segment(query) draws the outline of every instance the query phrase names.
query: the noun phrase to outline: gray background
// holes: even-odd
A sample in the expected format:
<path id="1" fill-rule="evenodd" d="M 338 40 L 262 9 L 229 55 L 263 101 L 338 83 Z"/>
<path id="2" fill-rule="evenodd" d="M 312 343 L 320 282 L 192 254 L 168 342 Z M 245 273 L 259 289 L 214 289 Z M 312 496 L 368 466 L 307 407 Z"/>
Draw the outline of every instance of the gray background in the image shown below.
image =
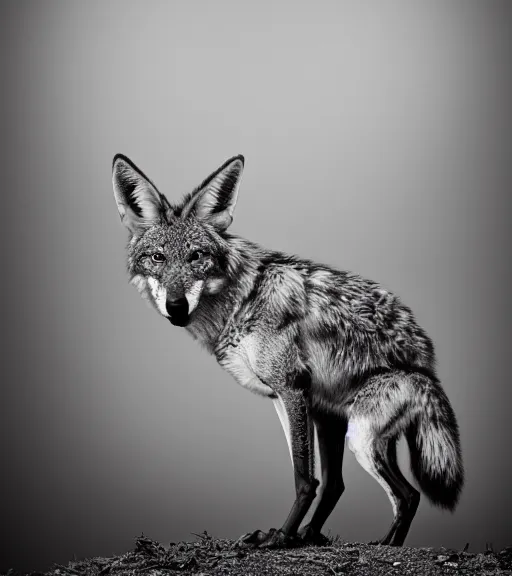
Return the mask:
<path id="1" fill-rule="evenodd" d="M 313 258 L 376 279 L 401 296 L 436 342 L 440 374 L 459 419 L 468 481 L 456 514 L 443 513 L 423 500 L 408 539 L 408 545 L 484 548 L 486 540 L 499 547 L 512 543 L 510 436 L 510 210 L 512 143 L 510 126 L 512 7 L 511 2 L 205 2 L 1 2 L 0 11 L 2 182 L 2 381 L 0 394 L 1 508 L 0 568 L 44 569 L 54 561 L 127 551 L 141 532 L 166 544 L 206 529 L 216 536 L 234 538 L 249 530 L 281 525 L 294 499 L 293 477 L 286 443 L 271 403 L 240 389 L 191 338 L 148 309 L 127 280 L 124 257 L 127 234 L 119 221 L 111 187 L 111 159 L 117 151 L 129 155 L 172 200 L 180 198 L 232 154 L 244 153 L 247 160 L 233 231 L 271 247 Z M 391 520 L 391 509 L 383 490 L 347 453 L 344 467 L 347 490 L 326 527 L 348 540 L 367 541 L 382 536 Z"/>

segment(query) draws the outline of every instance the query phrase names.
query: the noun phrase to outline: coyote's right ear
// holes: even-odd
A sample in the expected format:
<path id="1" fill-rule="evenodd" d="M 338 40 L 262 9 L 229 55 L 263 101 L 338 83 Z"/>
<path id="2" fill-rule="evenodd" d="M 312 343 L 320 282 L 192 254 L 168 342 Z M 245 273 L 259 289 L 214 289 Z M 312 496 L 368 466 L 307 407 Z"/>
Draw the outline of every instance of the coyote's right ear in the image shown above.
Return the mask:
<path id="1" fill-rule="evenodd" d="M 162 219 L 165 209 L 165 200 L 153 184 L 128 158 L 121 154 L 117 154 L 113 161 L 113 189 L 121 220 L 132 234 L 139 236 L 149 227 L 157 223 Z"/>

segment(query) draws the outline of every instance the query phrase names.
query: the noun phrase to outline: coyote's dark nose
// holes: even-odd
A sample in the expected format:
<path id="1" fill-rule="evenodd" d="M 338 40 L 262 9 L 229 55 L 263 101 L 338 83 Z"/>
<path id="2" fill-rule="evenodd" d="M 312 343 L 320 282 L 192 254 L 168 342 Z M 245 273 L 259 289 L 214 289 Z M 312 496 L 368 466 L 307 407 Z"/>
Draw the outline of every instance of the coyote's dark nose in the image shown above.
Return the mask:
<path id="1" fill-rule="evenodd" d="M 176 299 L 166 299 L 166 308 L 169 315 L 169 319 L 172 324 L 178 326 L 182 327 L 187 325 L 189 320 L 188 311 L 188 302 L 185 297 L 181 297 Z"/>

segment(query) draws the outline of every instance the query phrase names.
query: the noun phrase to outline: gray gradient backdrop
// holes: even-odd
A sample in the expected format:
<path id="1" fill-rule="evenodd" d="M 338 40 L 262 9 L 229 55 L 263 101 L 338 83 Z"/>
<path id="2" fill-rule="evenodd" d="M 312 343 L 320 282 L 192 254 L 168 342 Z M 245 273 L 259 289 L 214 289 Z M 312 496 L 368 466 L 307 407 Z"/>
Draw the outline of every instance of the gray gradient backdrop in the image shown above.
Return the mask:
<path id="1" fill-rule="evenodd" d="M 166 544 L 206 529 L 216 536 L 234 538 L 247 531 L 281 525 L 294 498 L 293 476 L 285 440 L 272 404 L 238 387 L 188 335 L 149 310 L 126 279 L 124 256 L 127 233 L 120 224 L 111 188 L 111 159 L 119 151 L 131 156 L 171 199 L 180 198 L 232 154 L 244 153 L 247 160 L 233 231 L 268 246 L 312 258 L 374 278 L 401 296 L 433 338 L 438 352 L 440 376 L 459 418 L 467 473 L 467 486 L 456 514 L 444 513 L 422 501 L 408 540 L 409 545 L 483 548 L 487 540 L 497 547 L 512 543 L 511 502 L 510 259 L 512 2 L 226 2 L 5 2 L 0 3 L 3 275 L 2 280 L 2 379 L 0 397 L 1 490 L 0 495 L 0 568 L 44 569 L 54 561 L 127 551 L 141 532 Z M 382 489 L 347 453 L 344 467 L 347 490 L 326 527 L 348 540 L 367 541 L 381 536 L 391 520 L 391 508 Z"/>

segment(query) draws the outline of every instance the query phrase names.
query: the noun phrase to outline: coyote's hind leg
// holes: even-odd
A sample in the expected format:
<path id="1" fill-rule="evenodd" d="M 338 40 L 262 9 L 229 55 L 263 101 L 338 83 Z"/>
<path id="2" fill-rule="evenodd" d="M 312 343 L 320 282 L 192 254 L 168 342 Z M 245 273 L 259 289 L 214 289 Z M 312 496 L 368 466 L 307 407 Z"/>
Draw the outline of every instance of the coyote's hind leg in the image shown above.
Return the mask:
<path id="1" fill-rule="evenodd" d="M 396 458 L 396 437 L 390 438 L 378 436 L 371 423 L 363 417 L 357 417 L 349 420 L 349 447 L 362 467 L 382 486 L 389 498 L 393 509 L 394 519 L 387 534 L 378 543 L 396 546 L 403 545 L 419 503 L 420 494 L 406 480 L 399 469 Z"/>
<path id="2" fill-rule="evenodd" d="M 403 475 L 398 465 L 396 455 L 396 439 L 387 439 L 376 443 L 380 445 L 376 452 L 376 463 L 381 475 L 389 485 L 396 499 L 397 503 L 394 519 L 387 534 L 378 543 L 399 546 L 403 545 L 417 510 L 420 499 L 420 493 L 413 487 L 410 484 Z"/>

